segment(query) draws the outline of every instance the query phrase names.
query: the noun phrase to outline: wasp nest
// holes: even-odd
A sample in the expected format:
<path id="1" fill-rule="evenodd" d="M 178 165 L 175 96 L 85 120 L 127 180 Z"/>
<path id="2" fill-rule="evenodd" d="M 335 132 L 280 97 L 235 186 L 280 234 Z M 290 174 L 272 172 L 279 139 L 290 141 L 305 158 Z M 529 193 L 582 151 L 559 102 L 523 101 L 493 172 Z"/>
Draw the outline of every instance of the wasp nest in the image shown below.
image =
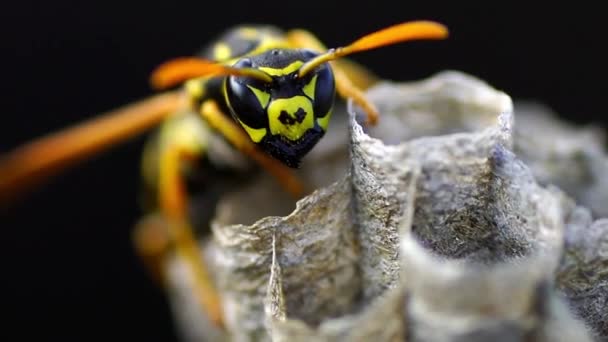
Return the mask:
<path id="1" fill-rule="evenodd" d="M 214 330 L 194 302 L 182 264 L 177 260 L 169 266 L 172 282 L 169 293 L 179 329 L 185 340 L 271 341 L 608 341 L 608 220 L 596 218 L 608 215 L 608 162 L 599 131 L 562 124 L 547 109 L 530 104 L 514 104 L 507 95 L 474 78 L 458 72 L 443 72 L 420 82 L 379 84 L 367 93 L 382 113 L 379 126 L 367 129 L 359 125 L 357 108 L 335 113 L 330 133 L 305 161 L 300 176 L 316 190 L 295 204 L 268 176 L 262 175 L 240 190 L 222 197 L 212 224 L 212 237 L 203 239 L 201 245 L 221 293 L 227 330 Z"/>

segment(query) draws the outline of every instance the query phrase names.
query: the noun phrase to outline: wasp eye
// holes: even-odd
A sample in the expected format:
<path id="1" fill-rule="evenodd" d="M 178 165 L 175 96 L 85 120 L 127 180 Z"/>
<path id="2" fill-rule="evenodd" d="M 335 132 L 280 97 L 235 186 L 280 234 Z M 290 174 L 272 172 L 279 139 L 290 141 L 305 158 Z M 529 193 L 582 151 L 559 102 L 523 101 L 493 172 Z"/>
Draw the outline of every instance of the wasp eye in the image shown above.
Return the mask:
<path id="1" fill-rule="evenodd" d="M 271 95 L 266 91 L 264 83 L 250 78 L 244 77 L 229 76 L 226 80 L 225 90 L 229 106 L 234 117 L 251 128 L 262 128 L 267 126 L 267 117 L 265 113 L 265 109 L 268 104 Z M 251 63 L 250 61 L 245 63 Z"/>
<path id="2" fill-rule="evenodd" d="M 314 92 L 314 105 L 315 115 L 318 117 L 325 117 L 330 111 L 332 109 L 335 97 L 335 80 L 331 68 L 324 64 L 319 67 L 311 76 L 315 83 Z"/>

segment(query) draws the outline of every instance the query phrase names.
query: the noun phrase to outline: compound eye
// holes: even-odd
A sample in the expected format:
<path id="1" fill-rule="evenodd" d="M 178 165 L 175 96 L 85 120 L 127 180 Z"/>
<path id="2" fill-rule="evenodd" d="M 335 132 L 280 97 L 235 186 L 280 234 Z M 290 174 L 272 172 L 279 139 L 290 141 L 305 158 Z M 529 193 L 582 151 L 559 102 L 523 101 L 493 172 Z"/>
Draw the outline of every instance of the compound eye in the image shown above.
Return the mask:
<path id="1" fill-rule="evenodd" d="M 267 116 L 265 113 L 265 109 L 269 101 L 270 95 L 258 87 L 257 82 L 253 82 L 249 79 L 244 77 L 229 76 L 226 81 L 226 94 L 233 116 L 251 128 L 264 128 L 268 125 L 267 120 Z"/>
<path id="2" fill-rule="evenodd" d="M 315 79 L 314 100 L 314 109 L 316 117 L 325 117 L 331 109 L 333 105 L 335 97 L 335 81 L 333 73 L 327 63 L 320 66 L 316 72 L 312 75 Z"/>

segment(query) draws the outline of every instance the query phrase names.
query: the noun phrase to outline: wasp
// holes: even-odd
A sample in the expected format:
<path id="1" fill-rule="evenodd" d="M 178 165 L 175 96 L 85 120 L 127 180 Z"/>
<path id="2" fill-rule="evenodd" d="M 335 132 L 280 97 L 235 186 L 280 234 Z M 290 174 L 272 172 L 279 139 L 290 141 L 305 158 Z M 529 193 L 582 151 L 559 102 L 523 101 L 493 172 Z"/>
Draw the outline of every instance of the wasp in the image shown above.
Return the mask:
<path id="1" fill-rule="evenodd" d="M 431 21 L 413 21 L 393 25 L 364 36 L 345 46 L 328 49 L 309 31 L 298 29 L 286 31 L 267 25 L 244 25 L 229 29 L 199 55 L 176 58 L 160 64 L 151 74 L 150 81 L 157 94 L 101 115 L 94 119 L 32 141 L 5 154 L 0 160 L 0 202 L 6 203 L 36 184 L 93 155 L 157 126 L 160 132 L 143 152 L 142 175 L 154 196 L 155 208 L 162 216 L 162 223 L 145 221 L 135 230 L 135 246 L 146 263 L 158 271 L 169 243 L 188 265 L 201 307 L 218 326 L 222 325 L 221 301 L 200 254 L 189 217 L 186 173 L 194 162 L 207 156 L 210 134 L 219 135 L 234 149 L 274 176 L 288 192 L 300 197 L 304 188 L 293 172 L 304 157 L 328 131 L 336 94 L 345 99 L 352 99 L 366 114 L 366 124 L 375 125 L 379 115 L 374 105 L 365 98 L 364 91 L 374 80 L 372 74 L 355 63 L 342 58 L 352 54 L 406 41 L 445 38 L 448 32 L 444 25 Z"/>

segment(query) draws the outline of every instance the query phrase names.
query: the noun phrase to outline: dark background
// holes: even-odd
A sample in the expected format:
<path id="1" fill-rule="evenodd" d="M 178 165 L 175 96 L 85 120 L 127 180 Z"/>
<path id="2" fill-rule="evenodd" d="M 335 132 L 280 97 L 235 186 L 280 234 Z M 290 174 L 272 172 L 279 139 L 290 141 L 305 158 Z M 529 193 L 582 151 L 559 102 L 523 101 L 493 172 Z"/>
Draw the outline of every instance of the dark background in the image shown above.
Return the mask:
<path id="1" fill-rule="evenodd" d="M 602 51 L 607 31 L 602 24 L 604 12 L 581 1 L 560 5 L 554 1 L 532 6 L 530 2 L 481 2 L 476 5 L 453 1 L 444 3 L 417 1 L 370 1 L 334 3 L 330 1 L 152 1 L 59 1 L 14 1 L 4 5 L 0 15 L 2 72 L 2 119 L 0 127 L 0 151 L 5 151 L 24 141 L 150 94 L 147 78 L 154 66 L 171 57 L 191 54 L 224 28 L 244 22 L 270 23 L 287 28 L 304 27 L 316 33 L 329 46 L 344 45 L 361 35 L 394 23 L 415 19 L 433 19 L 446 24 L 451 30 L 450 40 L 438 42 L 416 42 L 363 53 L 351 58 L 367 65 L 381 76 L 397 80 L 411 80 L 429 76 L 442 69 L 457 69 L 481 78 L 514 97 L 540 100 L 568 119 L 584 124 L 608 124 L 604 103 L 605 99 L 606 54 Z M 0 330 L 7 334 L 14 328 L 23 338 L 41 333 L 48 339 L 92 340 L 122 337 L 139 340 L 168 341 L 176 338 L 163 293 L 149 280 L 133 252 L 130 239 L 131 228 L 139 214 L 136 200 L 139 154 L 143 137 L 136 138 L 69 171 L 2 213 L 2 271 L 3 295 L 8 297 L 1 309 L 10 319 Z"/>

